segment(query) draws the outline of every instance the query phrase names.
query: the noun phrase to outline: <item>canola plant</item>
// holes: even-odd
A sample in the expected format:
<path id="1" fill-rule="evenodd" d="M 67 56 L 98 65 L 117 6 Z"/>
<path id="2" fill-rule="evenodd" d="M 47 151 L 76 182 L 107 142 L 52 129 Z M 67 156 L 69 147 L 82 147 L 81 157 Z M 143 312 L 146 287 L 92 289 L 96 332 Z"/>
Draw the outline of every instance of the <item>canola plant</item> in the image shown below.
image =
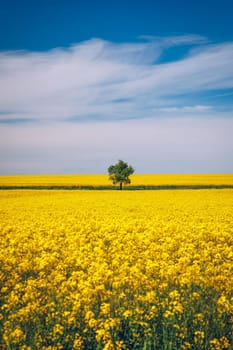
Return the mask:
<path id="1" fill-rule="evenodd" d="M 0 175 L 0 187 L 9 186 L 74 186 L 111 186 L 112 184 L 107 174 L 93 174 L 53 175 Z M 233 185 L 233 174 L 134 174 L 130 176 L 131 182 L 131 186 L 150 185 L 154 186 L 177 185 L 228 185 Z"/>
<path id="2" fill-rule="evenodd" d="M 216 350 L 233 349 L 232 339 L 233 335 L 233 190 L 229 190 L 99 191 L 44 191 L 22 190 L 0 191 L 0 349 L 5 350 L 66 350 L 90 349 L 119 350 L 124 349 L 155 350 Z"/>

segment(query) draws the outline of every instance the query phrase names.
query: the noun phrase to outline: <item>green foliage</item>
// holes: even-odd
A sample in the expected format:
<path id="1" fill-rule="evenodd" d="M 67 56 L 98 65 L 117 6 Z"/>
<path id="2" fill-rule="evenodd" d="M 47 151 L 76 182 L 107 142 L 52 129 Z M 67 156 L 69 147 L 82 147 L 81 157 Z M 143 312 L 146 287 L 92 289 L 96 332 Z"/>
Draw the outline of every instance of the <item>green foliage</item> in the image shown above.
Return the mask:
<path id="1" fill-rule="evenodd" d="M 131 182 L 129 176 L 133 174 L 134 172 L 134 170 L 132 166 L 130 166 L 125 162 L 121 160 L 119 160 L 117 164 L 109 166 L 108 171 L 109 175 L 109 179 L 113 182 L 114 185 L 118 183 L 120 184 L 120 189 L 122 189 L 122 184 L 130 184 Z"/>

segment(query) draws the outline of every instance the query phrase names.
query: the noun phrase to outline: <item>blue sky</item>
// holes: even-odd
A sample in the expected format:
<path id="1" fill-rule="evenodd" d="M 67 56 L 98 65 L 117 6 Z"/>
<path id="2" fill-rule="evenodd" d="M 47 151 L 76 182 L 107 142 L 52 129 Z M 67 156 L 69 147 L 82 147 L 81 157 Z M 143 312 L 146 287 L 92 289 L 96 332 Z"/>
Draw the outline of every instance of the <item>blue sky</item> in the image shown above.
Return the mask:
<path id="1" fill-rule="evenodd" d="M 120 1 L 22 0 L 0 0 L 0 174 L 29 173 L 104 173 L 109 165 L 121 158 L 132 164 L 138 173 L 233 173 L 233 26 L 232 20 L 233 6 L 232 0 L 214 1 L 148 1 Z"/>

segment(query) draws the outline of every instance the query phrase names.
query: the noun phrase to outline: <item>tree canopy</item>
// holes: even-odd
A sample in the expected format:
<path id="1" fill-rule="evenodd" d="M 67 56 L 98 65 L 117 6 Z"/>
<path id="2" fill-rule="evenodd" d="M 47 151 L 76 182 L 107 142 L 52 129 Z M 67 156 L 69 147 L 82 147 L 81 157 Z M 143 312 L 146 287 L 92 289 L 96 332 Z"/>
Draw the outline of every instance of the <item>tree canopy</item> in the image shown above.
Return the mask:
<path id="1" fill-rule="evenodd" d="M 134 173 L 134 170 L 132 166 L 128 165 L 129 164 L 123 161 L 124 160 L 119 160 L 117 164 L 109 166 L 108 171 L 109 175 L 109 179 L 115 184 L 119 183 L 120 185 L 120 190 L 122 190 L 122 185 L 125 184 L 130 184 L 131 182 L 130 178 L 128 177 Z"/>

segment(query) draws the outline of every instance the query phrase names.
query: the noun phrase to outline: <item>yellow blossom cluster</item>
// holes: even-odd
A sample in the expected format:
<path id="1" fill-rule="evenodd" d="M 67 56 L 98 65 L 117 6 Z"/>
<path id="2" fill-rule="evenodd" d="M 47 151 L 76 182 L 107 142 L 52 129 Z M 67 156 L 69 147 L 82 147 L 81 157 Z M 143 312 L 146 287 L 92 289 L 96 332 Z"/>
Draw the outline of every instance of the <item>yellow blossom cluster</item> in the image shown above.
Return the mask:
<path id="1" fill-rule="evenodd" d="M 0 350 L 63 350 L 99 349 L 110 350 L 144 349 L 182 350 L 191 349 L 222 350 L 233 349 L 233 270 L 233 190 L 175 190 L 153 191 L 94 191 L 0 190 Z"/>

